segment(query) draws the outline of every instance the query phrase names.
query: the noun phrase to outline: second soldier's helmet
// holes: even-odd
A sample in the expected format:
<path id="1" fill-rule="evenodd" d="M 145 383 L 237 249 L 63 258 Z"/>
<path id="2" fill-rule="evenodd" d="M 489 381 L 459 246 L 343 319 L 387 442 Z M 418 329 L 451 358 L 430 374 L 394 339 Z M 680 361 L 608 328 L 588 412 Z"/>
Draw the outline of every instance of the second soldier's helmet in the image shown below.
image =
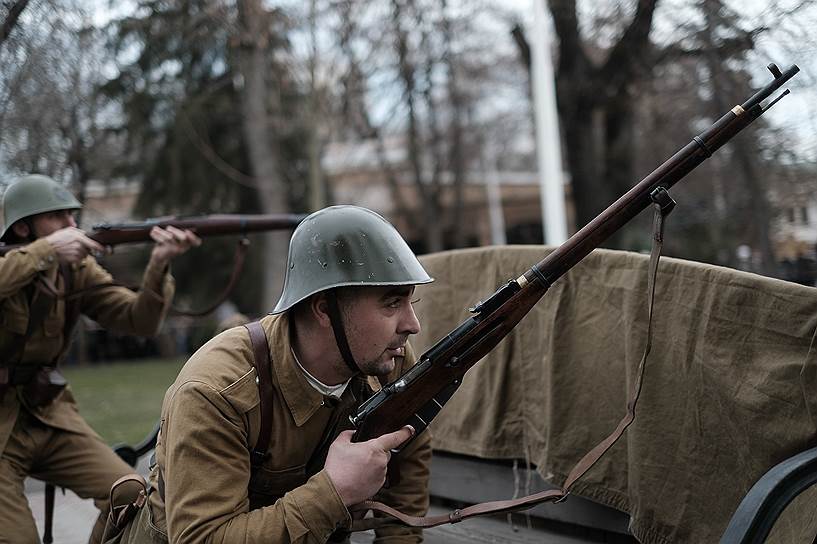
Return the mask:
<path id="1" fill-rule="evenodd" d="M 10 185 L 3 195 L 3 212 L 4 224 L 0 239 L 5 239 L 13 224 L 18 221 L 37 214 L 53 211 L 78 209 L 82 207 L 79 201 L 65 188 L 49 177 L 43 175 L 31 174 L 23 177 Z"/>
<path id="2" fill-rule="evenodd" d="M 282 313 L 312 295 L 325 290 L 345 286 L 410 285 L 429 283 L 433 281 L 397 230 L 380 215 L 366 208 L 348 205 L 327 207 L 310 215 L 301 222 L 294 232 L 290 241 L 285 280 L 281 297 L 272 313 Z"/>

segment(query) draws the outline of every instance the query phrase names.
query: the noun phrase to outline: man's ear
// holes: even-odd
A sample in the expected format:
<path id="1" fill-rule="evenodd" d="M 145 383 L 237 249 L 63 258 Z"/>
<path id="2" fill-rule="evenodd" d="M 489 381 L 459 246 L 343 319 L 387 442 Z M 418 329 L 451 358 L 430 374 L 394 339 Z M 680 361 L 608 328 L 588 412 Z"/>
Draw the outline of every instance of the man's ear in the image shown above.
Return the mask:
<path id="1" fill-rule="evenodd" d="M 331 321 L 329 315 L 329 304 L 327 300 L 325 292 L 321 292 L 310 297 L 309 302 L 309 308 L 313 318 L 322 327 L 327 328 L 331 328 Z"/>
<path id="2" fill-rule="evenodd" d="M 19 239 L 24 240 L 28 239 L 29 235 L 31 234 L 31 230 L 29 225 L 26 221 L 20 220 L 14 223 L 11 227 L 13 232 Z"/>

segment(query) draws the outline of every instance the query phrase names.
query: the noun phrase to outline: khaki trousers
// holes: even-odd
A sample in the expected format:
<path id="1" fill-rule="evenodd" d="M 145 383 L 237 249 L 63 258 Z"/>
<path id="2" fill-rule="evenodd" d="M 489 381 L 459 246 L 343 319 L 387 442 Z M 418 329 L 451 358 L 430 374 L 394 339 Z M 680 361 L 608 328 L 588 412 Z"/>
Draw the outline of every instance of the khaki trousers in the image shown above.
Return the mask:
<path id="1" fill-rule="evenodd" d="M 100 541 L 108 508 L 108 499 L 111 486 L 115 480 L 122 476 L 133 472 L 133 468 L 122 461 L 89 426 L 86 433 L 70 432 L 45 425 L 22 408 L 0 459 L 0 544 L 36 544 L 40 542 L 39 534 L 24 492 L 24 479 L 28 476 L 69 489 L 82 498 L 93 498 L 101 513 L 95 525 L 89 542 L 96 543 Z M 60 541 L 60 534 L 54 536 L 55 543 Z"/>

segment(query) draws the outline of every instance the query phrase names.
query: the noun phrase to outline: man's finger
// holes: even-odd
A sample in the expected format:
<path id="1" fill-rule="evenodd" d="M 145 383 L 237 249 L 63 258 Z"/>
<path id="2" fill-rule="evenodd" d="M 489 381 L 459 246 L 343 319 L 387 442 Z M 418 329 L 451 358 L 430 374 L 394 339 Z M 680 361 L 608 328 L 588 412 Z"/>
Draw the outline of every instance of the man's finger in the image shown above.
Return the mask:
<path id="1" fill-rule="evenodd" d="M 157 227 L 153 227 L 150 232 L 150 236 L 155 242 L 161 244 L 169 241 L 174 237 L 164 229 Z"/>
<path id="2" fill-rule="evenodd" d="M 397 448 L 408 440 L 414 435 L 414 430 L 412 426 L 407 425 L 397 431 L 383 435 L 375 439 L 380 447 L 385 451 L 389 451 Z"/>
<path id="3" fill-rule="evenodd" d="M 190 231 L 184 231 L 187 233 L 187 237 L 191 244 L 196 247 L 201 246 L 202 242 L 201 238 L 197 236 L 194 232 Z"/>
<path id="4" fill-rule="evenodd" d="M 77 238 L 80 243 L 86 248 L 91 251 L 103 252 L 105 248 L 101 244 L 94 240 L 83 234 Z"/>
<path id="5" fill-rule="evenodd" d="M 336 442 L 347 443 L 351 443 L 351 439 L 355 431 L 349 430 L 341 432 L 335 439 Z"/>
<path id="6" fill-rule="evenodd" d="M 173 237 L 179 240 L 183 240 L 187 237 L 186 234 L 188 231 L 180 229 L 172 225 L 167 225 L 166 229 Z"/>
<path id="7" fill-rule="evenodd" d="M 194 246 L 198 246 L 201 244 L 201 240 L 193 231 L 185 229 L 186 230 L 175 229 L 174 235 L 179 242 L 187 244 Z"/>

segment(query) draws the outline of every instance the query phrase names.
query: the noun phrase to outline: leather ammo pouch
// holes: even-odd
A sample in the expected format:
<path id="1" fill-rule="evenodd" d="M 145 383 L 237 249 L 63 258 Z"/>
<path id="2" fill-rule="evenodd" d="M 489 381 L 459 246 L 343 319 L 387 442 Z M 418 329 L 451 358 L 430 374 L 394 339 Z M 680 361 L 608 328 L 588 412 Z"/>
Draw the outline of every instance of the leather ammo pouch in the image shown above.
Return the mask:
<path id="1" fill-rule="evenodd" d="M 25 400 L 31 407 L 41 407 L 51 403 L 66 387 L 67 381 L 58 368 L 50 366 L 35 367 L 35 371 L 28 381 L 24 383 L 22 393 Z M 24 367 L 18 367 L 14 370 L 19 370 Z"/>

